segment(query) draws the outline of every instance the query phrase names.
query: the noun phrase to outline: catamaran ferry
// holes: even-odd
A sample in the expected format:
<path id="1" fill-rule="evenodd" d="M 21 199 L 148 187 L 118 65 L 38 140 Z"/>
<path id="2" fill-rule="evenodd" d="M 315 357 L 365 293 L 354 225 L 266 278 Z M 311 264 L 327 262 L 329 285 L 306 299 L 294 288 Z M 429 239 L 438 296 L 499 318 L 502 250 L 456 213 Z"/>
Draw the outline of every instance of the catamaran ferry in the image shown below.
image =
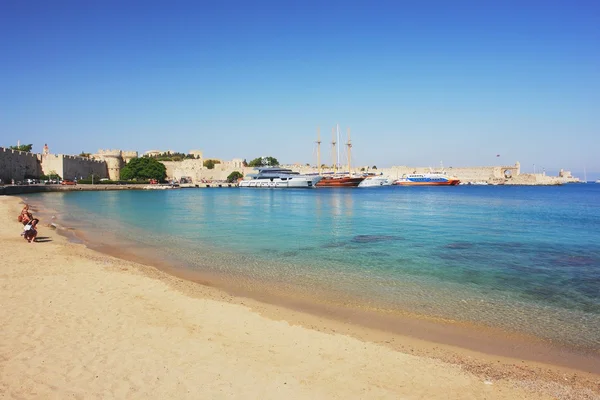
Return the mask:
<path id="1" fill-rule="evenodd" d="M 445 172 L 430 172 L 432 173 L 414 174 L 409 174 L 401 179 L 394 181 L 393 185 L 406 186 L 452 186 L 460 184 L 460 180 L 448 177 Z"/>
<path id="2" fill-rule="evenodd" d="M 292 171 L 291 169 L 275 167 L 260 167 L 257 174 L 249 175 L 250 179 L 239 181 L 239 188 L 313 188 L 322 178 L 320 175 L 302 175 L 298 172 Z"/>

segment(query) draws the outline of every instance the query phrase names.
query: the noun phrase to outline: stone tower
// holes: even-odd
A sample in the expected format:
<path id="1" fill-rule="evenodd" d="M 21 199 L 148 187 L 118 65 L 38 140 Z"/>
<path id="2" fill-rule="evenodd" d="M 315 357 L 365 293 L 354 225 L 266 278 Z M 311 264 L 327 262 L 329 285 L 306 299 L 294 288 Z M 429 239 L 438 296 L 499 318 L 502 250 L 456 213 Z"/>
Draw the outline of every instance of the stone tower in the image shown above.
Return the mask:
<path id="1" fill-rule="evenodd" d="M 108 176 L 110 180 L 116 181 L 120 179 L 120 170 L 123 164 L 123 160 L 121 156 L 121 150 L 99 150 L 97 154 L 94 155 L 94 158 L 104 161 L 106 164 L 108 172 Z"/>
<path id="2" fill-rule="evenodd" d="M 120 179 L 120 172 L 121 168 L 133 158 L 139 157 L 136 151 L 107 150 L 102 150 L 102 149 L 98 151 L 98 153 L 93 155 L 93 158 L 104 161 L 107 167 L 109 179 L 116 181 Z"/>

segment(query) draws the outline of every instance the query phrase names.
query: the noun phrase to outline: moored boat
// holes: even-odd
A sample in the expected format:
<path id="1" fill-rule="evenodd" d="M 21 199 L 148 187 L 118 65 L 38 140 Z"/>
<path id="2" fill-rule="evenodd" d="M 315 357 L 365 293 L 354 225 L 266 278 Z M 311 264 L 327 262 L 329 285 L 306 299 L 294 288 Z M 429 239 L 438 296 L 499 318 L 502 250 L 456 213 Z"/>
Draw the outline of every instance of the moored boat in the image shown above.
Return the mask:
<path id="1" fill-rule="evenodd" d="M 359 183 L 358 187 L 376 187 L 387 186 L 392 185 L 392 180 L 383 176 L 379 175 L 367 175 L 363 181 Z"/>
<path id="2" fill-rule="evenodd" d="M 250 176 L 250 179 L 240 181 L 238 186 L 241 188 L 313 188 L 323 177 L 316 175 L 303 175 L 290 169 L 277 167 L 262 167 L 257 169 L 258 173 Z"/>
<path id="3" fill-rule="evenodd" d="M 343 175 L 337 175 L 329 175 L 323 176 L 321 180 L 315 185 L 318 187 L 357 187 L 361 182 L 365 180 L 365 177 L 361 176 Z"/>
<path id="4" fill-rule="evenodd" d="M 333 138 L 332 142 L 334 165 L 334 174 L 323 174 L 322 179 L 317 183 L 316 187 L 357 187 L 365 178 L 365 176 L 352 174 L 350 162 L 351 158 L 351 149 L 352 145 L 350 139 L 350 131 L 348 128 L 348 140 L 346 144 L 347 148 L 348 172 L 344 173 L 338 172 L 339 162 L 339 148 L 335 147 L 339 140 L 339 125 L 336 125 L 337 135 L 337 141 L 336 138 L 336 131 L 332 130 Z M 318 146 L 317 151 L 318 165 L 320 166 L 320 153 L 319 146 L 321 142 L 319 137 L 317 141 Z M 319 168 L 319 175 L 321 175 L 320 167 Z M 336 148 L 338 152 L 336 156 Z"/>
<path id="5" fill-rule="evenodd" d="M 454 186 L 459 184 L 460 180 L 453 178 L 448 177 L 445 172 L 430 172 L 432 173 L 414 174 L 410 174 L 406 175 L 402 178 L 394 181 L 393 185 L 406 186 Z"/>

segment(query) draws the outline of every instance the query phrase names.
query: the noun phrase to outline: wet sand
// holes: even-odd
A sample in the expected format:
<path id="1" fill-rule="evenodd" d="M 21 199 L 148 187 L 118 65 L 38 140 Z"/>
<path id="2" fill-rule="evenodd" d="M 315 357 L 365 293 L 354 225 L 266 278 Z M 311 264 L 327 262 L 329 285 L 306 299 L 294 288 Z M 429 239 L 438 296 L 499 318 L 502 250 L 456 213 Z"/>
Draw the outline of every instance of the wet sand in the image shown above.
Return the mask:
<path id="1" fill-rule="evenodd" d="M 309 309 L 309 304 L 269 304 L 171 275 L 149 266 L 99 253 L 79 244 L 71 243 L 41 223 L 40 236 L 45 238 L 42 243 L 29 244 L 18 236 L 21 227 L 15 218 L 21 207 L 17 198 L 0 196 L 1 284 L 0 389 L 9 398 L 63 398 L 69 396 L 88 398 L 283 398 L 599 398 L 599 375 L 570 368 L 495 355 L 417 338 L 387 330 L 386 325 L 369 327 L 334 310 L 329 314 Z"/>

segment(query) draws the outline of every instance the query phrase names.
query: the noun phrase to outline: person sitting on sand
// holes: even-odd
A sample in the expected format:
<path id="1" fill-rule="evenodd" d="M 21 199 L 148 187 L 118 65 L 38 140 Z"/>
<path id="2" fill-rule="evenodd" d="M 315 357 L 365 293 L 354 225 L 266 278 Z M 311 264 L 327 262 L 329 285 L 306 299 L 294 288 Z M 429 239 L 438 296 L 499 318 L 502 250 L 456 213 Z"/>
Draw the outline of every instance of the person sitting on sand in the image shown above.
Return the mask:
<path id="1" fill-rule="evenodd" d="M 26 204 L 22 210 L 20 216 L 20 220 L 23 224 L 24 225 L 31 224 L 32 228 L 34 228 L 35 229 L 39 221 L 39 219 L 33 217 L 32 213 L 29 210 L 29 205 Z"/>
<path id="2" fill-rule="evenodd" d="M 30 243 L 36 241 L 37 234 L 37 230 L 33 227 L 33 222 L 30 222 L 24 226 L 24 230 L 22 234 L 26 240 Z"/>

